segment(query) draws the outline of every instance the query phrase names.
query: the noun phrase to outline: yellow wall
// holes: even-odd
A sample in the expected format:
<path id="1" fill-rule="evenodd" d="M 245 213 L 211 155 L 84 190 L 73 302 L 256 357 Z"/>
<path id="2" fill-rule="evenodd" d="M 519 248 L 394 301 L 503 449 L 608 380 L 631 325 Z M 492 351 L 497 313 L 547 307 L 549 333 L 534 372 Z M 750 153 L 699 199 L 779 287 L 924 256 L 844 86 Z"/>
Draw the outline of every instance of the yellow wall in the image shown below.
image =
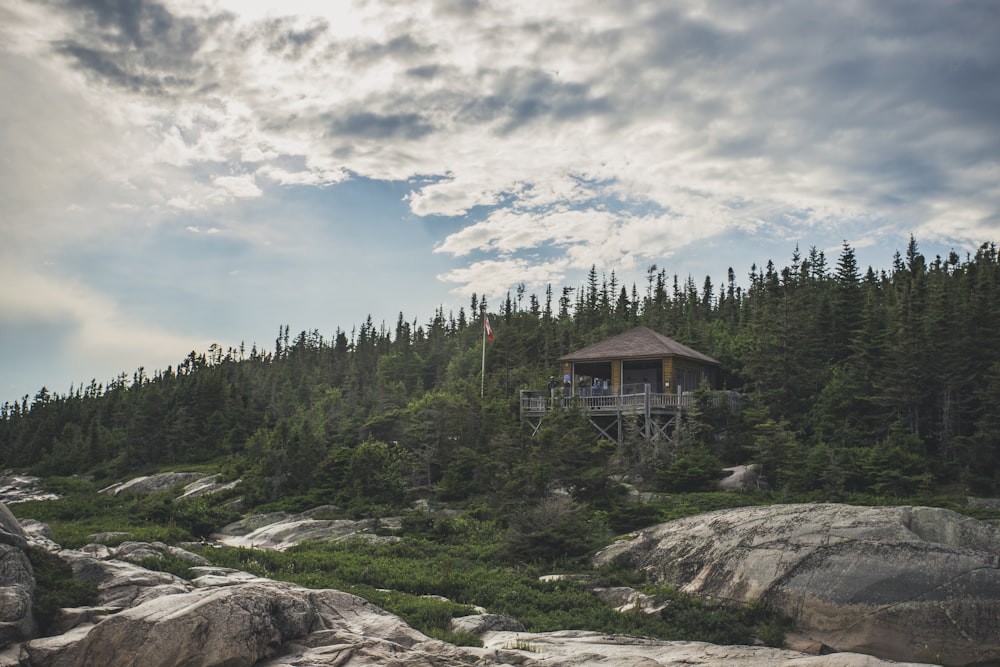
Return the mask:
<path id="1" fill-rule="evenodd" d="M 703 376 L 708 376 L 710 384 L 714 383 L 713 368 L 681 358 L 665 357 L 662 361 L 662 375 L 664 383 L 670 383 L 659 387 L 652 387 L 653 392 L 676 393 L 678 384 L 675 375 L 678 370 L 684 370 L 695 373 L 699 383 Z M 622 360 L 616 359 L 611 361 L 611 372 L 610 385 L 616 392 L 621 388 L 622 380 Z M 564 362 L 562 366 L 562 374 L 558 379 L 561 386 L 563 376 L 573 373 L 572 363 Z M 695 387 L 683 387 L 690 392 Z M 575 387 L 577 378 L 572 379 Z"/>

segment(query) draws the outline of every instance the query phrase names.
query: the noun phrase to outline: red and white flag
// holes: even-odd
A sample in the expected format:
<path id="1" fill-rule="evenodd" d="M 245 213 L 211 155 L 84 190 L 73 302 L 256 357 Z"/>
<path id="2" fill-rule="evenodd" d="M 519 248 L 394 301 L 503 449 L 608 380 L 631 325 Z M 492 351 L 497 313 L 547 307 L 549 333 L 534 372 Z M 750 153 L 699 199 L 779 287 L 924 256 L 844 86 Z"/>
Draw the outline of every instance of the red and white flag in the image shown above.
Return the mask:
<path id="1" fill-rule="evenodd" d="M 494 337 L 492 329 L 487 315 L 484 314 L 484 326 L 485 334 L 489 341 L 494 341 Z"/>

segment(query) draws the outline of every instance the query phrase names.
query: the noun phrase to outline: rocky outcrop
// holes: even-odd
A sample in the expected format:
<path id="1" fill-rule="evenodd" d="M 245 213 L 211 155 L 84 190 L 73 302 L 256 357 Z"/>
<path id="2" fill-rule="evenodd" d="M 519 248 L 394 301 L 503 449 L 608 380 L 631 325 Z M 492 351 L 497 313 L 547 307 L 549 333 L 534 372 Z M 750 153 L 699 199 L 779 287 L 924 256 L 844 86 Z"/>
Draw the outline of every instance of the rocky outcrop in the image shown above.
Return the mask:
<path id="1" fill-rule="evenodd" d="M 93 584 L 97 589 L 97 604 L 104 607 L 127 608 L 162 596 L 188 592 L 192 589 L 190 582 L 169 573 L 150 570 L 131 563 L 115 559 L 103 560 L 91 556 L 84 551 L 62 550 L 58 554 L 71 565 L 74 578 Z"/>
<path id="2" fill-rule="evenodd" d="M 708 598 L 738 601 L 761 599 L 791 617 L 802 633 L 837 651 L 854 651 L 883 657 L 958 665 L 1000 663 L 1000 533 L 994 527 L 945 509 L 913 507 L 858 507 L 828 504 L 754 507 L 718 511 L 665 523 L 638 533 L 633 539 L 618 542 L 596 555 L 595 565 L 627 562 L 648 572 L 656 580 Z"/>
<path id="3" fill-rule="evenodd" d="M 70 563 L 75 576 L 95 584 L 99 598 L 94 606 L 60 611 L 51 627 L 62 634 L 35 638 L 28 627 L 6 636 L 0 646 L 0 667 L 75 667 L 79 665 L 141 665 L 145 667 L 177 667 L 195 665 L 207 667 L 360 667 L 392 664 L 399 667 L 519 665 L 525 667 L 564 667 L 617 665 L 637 667 L 669 667 L 675 665 L 729 667 L 900 667 L 916 663 L 889 663 L 866 656 L 845 653 L 823 656 L 759 647 L 731 647 L 691 642 L 670 642 L 576 631 L 529 634 L 516 620 L 490 614 L 457 619 L 451 629 L 481 635 L 483 648 L 455 646 L 424 636 L 397 617 L 353 595 L 333 590 L 316 590 L 260 578 L 238 570 L 194 565 L 191 581 L 160 572 L 152 572 L 120 558 L 171 552 L 162 545 L 135 543 L 76 550 L 59 548 L 41 523 L 26 521 L 31 530 L 23 531 L 8 510 L 0 504 L 0 545 L 22 556 L 27 545 L 48 549 Z M 0 590 L 32 585 L 30 569 L 19 572 L 0 566 Z M 968 539 L 959 531 L 943 530 L 946 539 Z M 938 534 L 940 529 L 915 521 L 923 532 Z"/>
<path id="4" fill-rule="evenodd" d="M 210 565 L 210 561 L 204 557 L 181 548 L 168 545 L 161 542 L 144 542 L 126 541 L 114 549 L 109 551 L 116 558 L 134 563 L 142 563 L 145 559 L 164 557 L 172 557 L 194 565 L 205 566 Z"/>
<path id="5" fill-rule="evenodd" d="M 484 648 L 460 647 L 431 639 L 407 626 L 403 621 L 355 596 L 332 590 L 317 591 L 266 580 L 241 580 L 221 586 L 226 574 L 218 572 L 209 584 L 196 578 L 194 591 L 154 599 L 73 630 L 61 636 L 28 641 L 17 648 L 17 661 L 23 667 L 66 667 L 80 665 L 142 665 L 148 667 L 204 666 L 322 667 L 395 665 L 399 667 L 439 667 L 519 665 L 526 667 L 567 667 L 607 665 L 654 667 L 680 664 L 725 667 L 890 667 L 890 663 L 855 655 L 809 657 L 797 652 L 754 647 L 723 647 L 700 643 L 656 641 L 579 631 L 536 634 L 509 631 L 487 632 L 483 637 Z"/>
<path id="6" fill-rule="evenodd" d="M 58 499 L 57 495 L 43 490 L 41 486 L 41 479 L 34 476 L 15 474 L 7 470 L 0 478 L 0 503 L 8 505 L 35 500 L 47 500 Z"/>
<path id="7" fill-rule="evenodd" d="M 506 632 L 490 633 L 483 637 L 484 645 L 496 660 L 508 665 L 575 667 L 605 667 L 611 664 L 620 667 L 920 667 L 921 663 L 888 662 L 865 655 L 845 653 L 820 656 L 810 656 L 793 651 L 751 646 L 721 646 L 699 642 L 668 642 L 582 631 L 560 631 L 541 634 L 529 634 Z"/>
<path id="8" fill-rule="evenodd" d="M 27 540 L 16 519 L 4 505 L 0 504 L 0 647 L 12 642 L 19 641 L 33 636 L 35 629 L 32 613 L 32 595 L 35 584 L 32 568 L 25 552 Z"/>
<path id="9" fill-rule="evenodd" d="M 331 541 L 360 540 L 372 542 L 396 541 L 400 538 L 375 533 L 378 529 L 395 530 L 400 529 L 400 519 L 394 518 L 376 520 L 368 519 L 357 521 L 342 519 L 329 519 L 317 518 L 325 515 L 324 508 L 316 508 L 300 514 L 273 513 L 253 516 L 226 526 L 210 537 L 215 541 L 228 546 L 257 548 L 282 551 L 304 541 Z"/>
<path id="10" fill-rule="evenodd" d="M 57 637 L 12 638 L 13 645 L 0 644 L 0 667 L 76 667 L 82 665 L 142 665 L 146 667 L 266 667 L 356 667 L 392 665 L 399 667 L 441 667 L 518 665 L 524 667 L 570 667 L 618 665 L 640 667 L 679 665 L 727 667 L 890 667 L 890 663 L 860 655 L 809 656 L 792 651 L 753 647 L 724 647 L 692 642 L 667 642 L 589 632 L 524 633 L 515 620 L 489 615 L 456 625 L 464 631 L 482 633 L 483 648 L 460 647 L 426 637 L 396 617 L 355 596 L 334 590 L 315 590 L 255 577 L 241 571 L 209 566 L 193 566 L 194 578 L 189 581 L 114 558 L 117 549 L 101 545 L 95 550 L 52 549 L 71 564 L 75 576 L 96 584 L 99 601 L 94 607 L 64 610 L 56 617 Z M 0 505 L 1 544 L 21 552 L 26 544 L 54 545 L 37 524 L 29 535 L 20 534 L 12 516 Z M 139 544 L 129 546 L 122 554 L 143 552 Z M 2 578 L 0 586 L 9 586 L 12 581 Z"/>
<path id="11" fill-rule="evenodd" d="M 144 495 L 167 491 L 181 485 L 189 485 L 195 483 L 201 483 L 210 476 L 203 473 L 193 472 L 166 472 L 153 475 L 140 477 L 106 487 L 99 492 L 113 496 L 123 492 L 129 492 Z"/>
<path id="12" fill-rule="evenodd" d="M 176 500 L 189 500 L 233 489 L 239 484 L 239 480 L 222 483 L 218 481 L 218 475 L 214 475 L 195 480 L 185 486 L 182 493 Z"/>
<path id="13" fill-rule="evenodd" d="M 761 466 L 757 464 L 741 465 L 723 469 L 726 474 L 718 483 L 718 488 L 723 491 L 727 491 L 745 493 L 767 489 L 768 485 L 763 476 Z"/>
<path id="14" fill-rule="evenodd" d="M 450 630 L 454 632 L 482 635 L 488 632 L 506 631 L 523 633 L 526 629 L 521 622 L 506 616 L 495 614 L 484 613 L 451 619 Z"/>
<path id="15" fill-rule="evenodd" d="M 656 596 L 646 594 L 630 587 L 619 586 L 613 587 L 601 587 L 593 586 L 588 589 L 604 603 L 623 613 L 638 610 L 645 614 L 656 614 L 665 609 L 668 603 L 660 601 Z"/>

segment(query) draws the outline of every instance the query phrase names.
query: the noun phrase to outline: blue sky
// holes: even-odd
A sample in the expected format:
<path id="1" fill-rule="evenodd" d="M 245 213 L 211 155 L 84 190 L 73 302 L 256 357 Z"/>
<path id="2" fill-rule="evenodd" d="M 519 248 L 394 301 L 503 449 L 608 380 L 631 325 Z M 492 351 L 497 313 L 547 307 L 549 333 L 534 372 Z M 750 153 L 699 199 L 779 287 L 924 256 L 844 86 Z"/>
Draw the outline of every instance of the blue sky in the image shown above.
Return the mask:
<path id="1" fill-rule="evenodd" d="M 401 310 L 409 321 L 427 322 L 439 306 L 456 313 L 475 292 L 496 303 L 522 282 L 531 294 L 580 284 L 589 268 L 641 286 L 648 266 L 721 284 L 729 267 L 743 280 L 753 263 L 786 265 L 796 247 L 824 249 L 833 265 L 846 239 L 864 267 L 886 268 L 913 234 L 926 255 L 968 251 L 1000 237 L 1000 8 L 997 2 L 914 0 L 827 3 L 796 0 L 735 0 L 492 2 L 484 0 L 392 1 L 0 0 L 0 383 L 0 402 L 131 372 L 164 368 L 212 345 L 271 347 L 278 328 L 349 332 L 369 315 L 392 326 Z"/>

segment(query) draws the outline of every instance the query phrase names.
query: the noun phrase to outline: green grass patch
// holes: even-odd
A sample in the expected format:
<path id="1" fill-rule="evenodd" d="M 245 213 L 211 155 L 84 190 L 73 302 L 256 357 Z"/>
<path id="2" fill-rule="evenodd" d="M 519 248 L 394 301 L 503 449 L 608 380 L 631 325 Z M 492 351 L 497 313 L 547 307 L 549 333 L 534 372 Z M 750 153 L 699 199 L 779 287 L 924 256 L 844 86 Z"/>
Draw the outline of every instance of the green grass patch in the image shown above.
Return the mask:
<path id="1" fill-rule="evenodd" d="M 145 496 L 126 494 L 113 496 L 86 491 L 73 491 L 56 500 L 32 501 L 17 504 L 15 513 L 18 517 L 35 519 L 49 525 L 55 542 L 66 548 L 78 548 L 91 542 L 91 536 L 97 533 L 116 532 L 129 534 L 117 540 L 158 541 L 170 544 L 194 540 L 206 536 L 216 528 L 239 518 L 234 512 L 212 505 L 205 499 L 175 502 L 169 491 Z"/>
<path id="2" fill-rule="evenodd" d="M 480 534 L 479 543 L 445 544 L 411 538 L 388 544 L 346 543 L 309 543 L 281 552 L 266 552 L 243 548 L 206 550 L 205 555 L 217 564 L 314 588 L 331 588 L 354 593 L 397 615 L 425 634 L 443 638 L 451 618 L 472 613 L 472 605 L 482 606 L 495 613 L 519 619 L 529 631 L 584 630 L 678 640 L 716 641 L 720 643 L 752 643 L 753 637 L 762 635 L 775 620 L 762 608 L 755 607 L 750 617 L 745 609 L 711 605 L 673 591 L 657 593 L 668 596 L 676 614 L 656 615 L 618 612 L 600 601 L 581 584 L 571 581 L 541 582 L 539 576 L 547 571 L 539 565 L 516 565 L 499 560 L 501 536 L 495 532 L 490 540 Z M 422 596 L 444 596 L 447 602 Z"/>

